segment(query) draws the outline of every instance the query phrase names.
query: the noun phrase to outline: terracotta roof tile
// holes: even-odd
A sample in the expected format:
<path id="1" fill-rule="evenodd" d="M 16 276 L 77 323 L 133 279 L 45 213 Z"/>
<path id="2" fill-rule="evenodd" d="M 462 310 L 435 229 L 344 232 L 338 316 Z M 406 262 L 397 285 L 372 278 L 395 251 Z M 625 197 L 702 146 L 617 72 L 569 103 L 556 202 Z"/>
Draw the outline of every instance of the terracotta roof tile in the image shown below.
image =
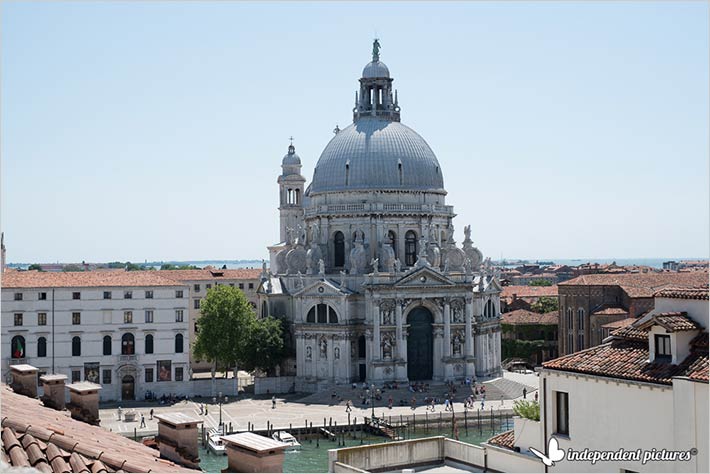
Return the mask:
<path id="1" fill-rule="evenodd" d="M 642 324 L 638 326 L 638 329 L 645 329 L 655 324 L 661 325 L 663 327 L 668 331 L 672 332 L 696 330 L 701 328 L 696 322 L 689 318 L 686 312 L 666 312 L 653 315 L 646 321 Z"/>
<path id="2" fill-rule="evenodd" d="M 637 329 L 637 328 L 631 325 L 626 326 L 611 332 L 610 335 L 619 338 L 638 341 L 648 341 L 648 335 L 646 331 Z"/>
<path id="3" fill-rule="evenodd" d="M 3 443 L 0 452 L 8 458 L 10 466 L 33 466 L 43 472 L 86 472 L 113 471 L 121 469 L 131 472 L 165 471 L 183 473 L 197 472 L 159 458 L 159 452 L 129 439 L 96 426 L 86 424 L 70 418 L 65 410 L 61 412 L 43 406 L 39 400 L 17 394 L 4 384 L 0 388 L 0 395 L 3 411 L 1 439 Z"/>
<path id="4" fill-rule="evenodd" d="M 655 297 L 679 299 L 688 299 L 709 300 L 709 290 L 707 284 L 703 287 L 695 288 L 666 288 L 655 293 Z"/>
<path id="5" fill-rule="evenodd" d="M 512 298 L 515 294 L 518 298 L 529 297 L 539 297 L 543 296 L 558 297 L 558 289 L 557 285 L 545 286 L 510 285 L 502 287 L 501 298 Z"/>
<path id="6" fill-rule="evenodd" d="M 631 274 L 595 274 L 583 275 L 558 284 L 559 287 L 566 287 L 578 285 L 587 286 L 619 286 L 631 297 L 653 297 L 655 293 L 666 288 L 697 288 L 708 283 L 708 271 L 694 271 L 692 272 L 664 272 Z"/>
<path id="7" fill-rule="evenodd" d="M 184 270 L 161 270 L 157 272 L 162 277 L 182 282 L 189 281 L 214 280 L 214 281 L 227 280 L 259 280 L 262 271 L 261 268 L 257 269 L 252 268 L 248 269 L 218 269 Z"/>
<path id="8" fill-rule="evenodd" d="M 513 325 L 558 325 L 558 312 L 555 311 L 542 314 L 522 309 L 520 309 L 501 314 L 501 323 Z"/>
<path id="9" fill-rule="evenodd" d="M 624 319 L 623 319 L 604 324 L 601 326 L 602 328 L 615 329 L 624 328 L 637 321 L 637 318 L 626 318 Z"/>
<path id="10" fill-rule="evenodd" d="M 597 310 L 592 313 L 594 315 L 627 315 L 628 311 L 626 309 L 619 307 L 605 306 Z"/>
<path id="11" fill-rule="evenodd" d="M 174 280 L 162 277 L 159 271 L 109 272 L 52 272 L 22 271 L 2 276 L 2 288 L 29 288 L 72 287 L 82 288 L 91 287 L 136 287 L 185 286 Z"/>
<path id="12" fill-rule="evenodd" d="M 493 437 L 488 440 L 488 444 L 512 450 L 514 447 L 515 435 L 514 430 L 510 430 L 499 434 Z"/>

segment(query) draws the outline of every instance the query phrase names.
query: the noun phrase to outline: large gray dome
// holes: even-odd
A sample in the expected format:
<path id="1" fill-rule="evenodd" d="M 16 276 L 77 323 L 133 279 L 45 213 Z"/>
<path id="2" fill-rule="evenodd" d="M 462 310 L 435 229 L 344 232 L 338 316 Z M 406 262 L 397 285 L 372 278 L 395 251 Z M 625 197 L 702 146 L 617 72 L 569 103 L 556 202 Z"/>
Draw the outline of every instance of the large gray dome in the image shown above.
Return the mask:
<path id="1" fill-rule="evenodd" d="M 399 122 L 373 117 L 362 117 L 354 123 L 336 134 L 323 151 L 316 165 L 309 193 L 350 190 L 407 190 L 444 192 L 443 177 L 437 158 L 424 139 L 413 130 Z"/>

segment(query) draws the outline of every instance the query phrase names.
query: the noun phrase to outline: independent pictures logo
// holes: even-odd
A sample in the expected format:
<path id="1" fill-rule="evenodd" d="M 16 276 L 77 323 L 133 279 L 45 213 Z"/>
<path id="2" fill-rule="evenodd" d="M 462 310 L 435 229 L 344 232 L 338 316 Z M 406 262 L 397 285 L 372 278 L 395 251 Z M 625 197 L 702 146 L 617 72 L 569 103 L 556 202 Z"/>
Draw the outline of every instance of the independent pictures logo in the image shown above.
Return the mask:
<path id="1" fill-rule="evenodd" d="M 658 462 L 689 461 L 693 456 L 697 455 L 697 449 L 693 448 L 689 450 L 679 451 L 662 449 L 660 450 L 655 449 L 647 450 L 638 449 L 634 450 L 626 450 L 623 448 L 613 451 L 591 450 L 586 448 L 581 451 L 574 450 L 568 447 L 567 451 L 560 449 L 558 440 L 553 437 L 548 440 L 547 453 L 545 454 L 532 447 L 528 449 L 542 461 L 546 466 L 551 467 L 557 462 L 564 460 L 575 462 L 588 462 L 593 465 L 601 461 L 634 461 L 639 462 L 643 465 L 649 462 Z"/>

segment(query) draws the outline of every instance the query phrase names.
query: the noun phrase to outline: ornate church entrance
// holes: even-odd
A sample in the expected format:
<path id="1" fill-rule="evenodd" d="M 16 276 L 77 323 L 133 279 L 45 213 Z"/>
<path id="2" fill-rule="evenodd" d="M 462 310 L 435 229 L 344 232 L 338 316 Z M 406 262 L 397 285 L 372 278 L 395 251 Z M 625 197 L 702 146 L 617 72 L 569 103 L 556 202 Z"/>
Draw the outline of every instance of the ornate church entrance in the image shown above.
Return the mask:
<path id="1" fill-rule="evenodd" d="M 409 334 L 407 340 L 407 376 L 410 381 L 417 380 L 431 380 L 433 375 L 433 341 L 432 326 L 433 318 L 431 312 L 427 309 L 423 307 L 419 307 L 412 310 L 407 317 L 407 321 L 409 325 Z"/>
<path id="2" fill-rule="evenodd" d="M 131 375 L 127 375 L 122 378 L 122 400 L 135 400 L 135 378 Z"/>

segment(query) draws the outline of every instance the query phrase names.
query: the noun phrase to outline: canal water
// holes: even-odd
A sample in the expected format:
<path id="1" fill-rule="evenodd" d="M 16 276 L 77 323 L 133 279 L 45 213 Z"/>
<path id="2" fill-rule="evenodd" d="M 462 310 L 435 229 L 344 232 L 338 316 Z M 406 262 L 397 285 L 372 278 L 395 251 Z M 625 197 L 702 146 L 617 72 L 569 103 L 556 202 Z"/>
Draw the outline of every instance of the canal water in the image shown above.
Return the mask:
<path id="1" fill-rule="evenodd" d="M 331 441 L 324 439 L 300 440 L 302 447 L 299 451 L 291 451 L 286 453 L 284 463 L 284 473 L 328 473 L 328 450 L 370 444 L 389 442 L 387 438 L 366 434 L 361 440 L 360 433 L 356 431 L 351 439 L 347 433 L 345 439 L 345 446 L 339 445 L 337 441 Z M 462 423 L 458 422 L 459 440 L 472 444 L 480 444 L 496 434 L 512 429 L 512 419 L 495 420 L 493 428 L 487 423 L 481 428 L 470 423 L 467 434 Z M 212 473 L 219 473 L 227 467 L 227 457 L 215 455 L 200 446 L 200 466 L 204 471 Z M 442 429 L 425 429 L 421 427 L 406 433 L 406 439 L 414 439 L 442 435 L 452 438 L 452 428 Z"/>

